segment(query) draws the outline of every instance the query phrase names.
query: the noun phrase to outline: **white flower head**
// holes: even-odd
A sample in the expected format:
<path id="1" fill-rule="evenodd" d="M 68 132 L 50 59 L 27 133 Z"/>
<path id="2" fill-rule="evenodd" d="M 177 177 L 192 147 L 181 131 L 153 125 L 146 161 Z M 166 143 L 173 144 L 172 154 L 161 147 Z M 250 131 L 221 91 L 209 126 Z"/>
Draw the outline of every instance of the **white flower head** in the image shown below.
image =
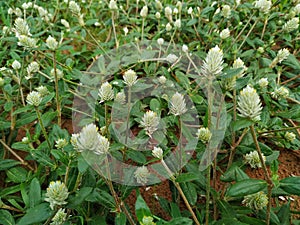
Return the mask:
<path id="1" fill-rule="evenodd" d="M 164 11 L 165 15 L 165 16 L 169 21 L 170 23 L 172 20 L 172 9 L 168 6 L 167 6 Z"/>
<path id="2" fill-rule="evenodd" d="M 99 98 L 100 96 L 100 102 L 98 103 L 102 103 L 103 102 L 112 100 L 114 97 L 114 92 L 112 88 L 111 84 L 110 84 L 107 82 L 106 82 L 102 84 L 98 92 Z"/>
<path id="3" fill-rule="evenodd" d="M 21 64 L 18 60 L 14 60 L 12 64 L 12 68 L 15 70 L 19 70 L 21 68 Z"/>
<path id="4" fill-rule="evenodd" d="M 57 40 L 50 35 L 49 35 L 46 41 L 46 44 L 48 48 L 52 50 L 56 50 L 58 46 L 58 44 Z"/>
<path id="5" fill-rule="evenodd" d="M 192 15 L 193 11 L 193 8 L 191 7 L 189 7 L 187 12 L 188 12 L 189 15 Z"/>
<path id="6" fill-rule="evenodd" d="M 158 116 L 157 117 L 157 113 L 150 110 L 145 113 L 144 114 L 141 123 L 140 122 L 141 127 L 143 127 L 146 133 L 149 137 L 152 137 L 152 135 L 158 128 L 159 122 L 160 120 Z"/>
<path id="7" fill-rule="evenodd" d="M 231 13 L 231 9 L 229 5 L 223 5 L 222 9 L 222 13 L 223 17 L 228 18 L 230 17 Z"/>
<path id="8" fill-rule="evenodd" d="M 15 28 L 16 36 L 18 39 L 21 35 L 30 36 L 31 36 L 30 30 L 26 20 L 25 20 L 21 18 L 17 18 L 15 21 Z"/>
<path id="9" fill-rule="evenodd" d="M 169 54 L 168 56 L 167 54 L 166 60 L 170 63 L 172 64 L 176 62 L 178 58 L 175 54 Z"/>
<path id="10" fill-rule="evenodd" d="M 242 71 L 236 76 L 239 78 L 243 76 L 245 71 L 247 70 L 247 68 L 244 63 L 240 58 L 236 58 L 238 59 L 234 60 L 233 67 L 235 69 L 242 68 Z"/>
<path id="11" fill-rule="evenodd" d="M 28 78 L 30 79 L 32 77 L 32 73 L 35 73 L 39 71 L 40 67 L 38 63 L 36 62 L 31 62 L 27 67 L 26 71 L 27 70 L 28 77 L 26 78 L 25 76 L 26 80 Z"/>
<path id="12" fill-rule="evenodd" d="M 66 139 L 62 138 L 59 139 L 54 142 L 56 143 L 55 146 L 56 148 L 61 149 L 62 149 L 68 145 L 68 141 Z"/>
<path id="13" fill-rule="evenodd" d="M 211 131 L 207 128 L 201 127 L 203 128 L 199 128 L 196 134 L 199 140 L 203 142 L 204 143 L 210 142 L 208 141 L 211 139 L 212 135 Z"/>
<path id="14" fill-rule="evenodd" d="M 123 78 L 125 84 L 130 87 L 134 85 L 137 81 L 137 76 L 135 71 L 131 69 L 128 70 L 124 73 Z"/>
<path id="15" fill-rule="evenodd" d="M 66 29 L 67 27 L 68 31 L 70 29 L 70 25 L 68 21 L 64 19 L 60 19 L 62 20 L 60 21 L 62 25 L 64 25 Z"/>
<path id="16" fill-rule="evenodd" d="M 126 103 L 126 96 L 124 92 L 122 91 L 120 92 L 118 92 L 115 97 L 115 100 L 117 103 L 124 104 Z"/>
<path id="17" fill-rule="evenodd" d="M 55 206 L 59 206 L 63 205 L 68 203 L 65 201 L 68 197 L 69 193 L 67 188 L 65 184 L 60 181 L 52 181 L 47 189 L 45 201 L 49 202 L 50 204 L 51 209 L 53 210 Z"/>
<path id="18" fill-rule="evenodd" d="M 38 106 L 39 106 L 42 100 L 42 99 L 41 95 L 37 92 L 35 91 L 31 91 L 33 92 L 30 92 L 27 96 L 26 100 L 29 105 L 32 105 L 37 107 Z"/>
<path id="19" fill-rule="evenodd" d="M 258 83 L 261 88 L 264 88 L 268 86 L 269 82 L 268 83 L 268 78 L 261 78 L 258 82 Z"/>
<path id="20" fill-rule="evenodd" d="M 148 179 L 150 175 L 149 170 L 148 171 L 147 167 L 143 166 L 142 167 L 138 167 L 136 171 L 135 170 L 134 174 L 135 179 L 136 177 L 137 183 L 144 185 L 148 182 Z"/>
<path id="21" fill-rule="evenodd" d="M 161 17 L 161 16 L 160 12 L 156 12 L 155 15 L 156 19 L 160 19 Z"/>
<path id="22" fill-rule="evenodd" d="M 265 14 L 269 13 L 270 10 L 272 5 L 272 2 L 267 0 L 258 0 L 254 2 L 254 7 L 261 11 L 261 12 Z"/>
<path id="23" fill-rule="evenodd" d="M 126 37 L 129 31 L 127 27 L 124 27 L 123 30 Z"/>
<path id="24" fill-rule="evenodd" d="M 239 114 L 241 117 L 248 118 L 254 121 L 259 121 L 260 119 L 261 110 L 262 110 L 260 98 L 255 89 L 251 87 L 249 85 L 243 89 L 240 93 L 239 97 L 238 98 L 238 108 L 237 108 L 240 114 Z"/>
<path id="25" fill-rule="evenodd" d="M 78 151 L 78 144 L 77 140 L 80 134 L 72 134 L 70 141 L 70 142 L 76 151 L 77 149 Z"/>
<path id="26" fill-rule="evenodd" d="M 293 12 L 296 14 L 299 14 L 300 12 L 300 4 L 298 4 L 293 8 Z"/>
<path id="27" fill-rule="evenodd" d="M 164 41 L 164 39 L 162 38 L 158 38 L 157 41 L 158 45 L 163 45 Z"/>
<path id="28" fill-rule="evenodd" d="M 167 32 L 171 31 L 172 27 L 173 26 L 169 23 L 167 23 L 166 27 L 166 31 L 169 31 Z"/>
<path id="29" fill-rule="evenodd" d="M 37 90 L 41 97 L 43 97 L 49 94 L 50 93 L 48 89 L 46 88 L 48 87 L 46 87 L 42 85 L 43 86 L 40 86 L 34 89 L 36 89 Z"/>
<path id="30" fill-rule="evenodd" d="M 257 193 L 245 196 L 243 201 L 241 202 L 244 204 L 248 207 L 253 209 L 256 210 L 260 210 L 267 206 L 268 202 L 268 198 L 266 194 L 264 192 L 260 191 L 261 192 L 257 192 Z"/>
<path id="31" fill-rule="evenodd" d="M 109 5 L 109 9 L 113 10 L 117 10 L 118 8 L 117 4 L 115 0 L 110 0 Z"/>
<path id="32" fill-rule="evenodd" d="M 292 132 L 286 132 L 284 136 L 287 141 L 292 142 L 296 139 L 296 135 Z"/>
<path id="33" fill-rule="evenodd" d="M 160 11 L 160 9 L 161 11 L 163 7 L 161 2 L 159 0 L 155 0 L 155 5 L 156 9 Z"/>
<path id="34" fill-rule="evenodd" d="M 230 36 L 230 32 L 228 28 L 225 29 L 220 32 L 220 35 L 221 39 L 225 39 L 229 37 Z"/>
<path id="35" fill-rule="evenodd" d="M 155 225 L 157 224 L 153 222 L 153 217 L 149 216 L 144 216 L 142 220 L 141 225 Z"/>
<path id="36" fill-rule="evenodd" d="M 143 8 L 141 10 L 140 15 L 142 18 L 146 18 L 148 14 L 148 7 L 147 6 L 143 6 Z"/>
<path id="37" fill-rule="evenodd" d="M 162 159 L 163 157 L 163 150 L 159 147 L 154 147 L 153 151 L 152 149 L 152 154 L 155 158 Z"/>
<path id="38" fill-rule="evenodd" d="M 165 76 L 160 76 L 158 79 L 159 83 L 161 84 L 165 84 L 167 79 L 166 78 Z"/>
<path id="39" fill-rule="evenodd" d="M 274 92 L 271 93 L 271 96 L 275 99 L 287 98 L 289 96 L 289 92 L 288 89 L 282 86 L 278 88 L 276 87 L 274 91 Z"/>
<path id="40" fill-rule="evenodd" d="M 69 8 L 72 13 L 77 16 L 80 15 L 81 9 L 79 5 L 74 1 L 70 1 L 69 4 Z"/>
<path id="41" fill-rule="evenodd" d="M 25 136 L 25 137 L 22 138 L 22 143 L 25 144 L 29 144 L 30 142 L 29 138 Z"/>
<path id="42" fill-rule="evenodd" d="M 210 49 L 206 57 L 201 69 L 203 74 L 206 76 L 215 76 L 219 75 L 222 72 L 223 68 L 223 51 L 217 46 L 213 47 L 215 48 Z"/>
<path id="43" fill-rule="evenodd" d="M 64 223 L 67 219 L 67 213 L 65 213 L 65 209 L 60 208 L 52 219 L 50 225 L 60 225 L 64 224 Z"/>
<path id="44" fill-rule="evenodd" d="M 290 54 L 289 50 L 285 48 L 284 49 L 280 49 L 278 52 L 277 56 L 276 57 L 278 61 L 278 63 L 280 63 L 284 60 L 287 59 L 287 58 Z"/>
<path id="45" fill-rule="evenodd" d="M 176 8 L 173 9 L 173 14 L 176 15 L 179 13 L 179 10 Z"/>
<path id="46" fill-rule="evenodd" d="M 170 103 L 170 113 L 176 116 L 178 116 L 184 114 L 187 110 L 185 100 L 183 95 L 177 92 L 172 96 Z"/>
<path id="47" fill-rule="evenodd" d="M 56 74 L 58 79 L 62 79 L 64 75 L 62 70 L 61 70 L 57 68 L 56 69 Z M 54 68 L 52 69 L 51 69 L 50 73 L 52 77 L 56 77 L 55 76 L 54 70 L 55 72 Z"/>
<path id="48" fill-rule="evenodd" d="M 37 47 L 37 43 L 36 39 L 32 38 L 28 37 L 30 36 L 24 35 L 20 35 L 18 38 L 18 45 L 20 46 L 24 46 L 26 48 L 35 48 Z"/>
<path id="49" fill-rule="evenodd" d="M 182 20 L 178 19 L 174 22 L 174 27 L 178 29 L 181 28 L 181 21 Z"/>
<path id="50" fill-rule="evenodd" d="M 297 29 L 298 29 L 299 25 L 299 19 L 300 18 L 296 17 L 294 18 L 293 18 L 288 21 L 284 24 L 282 29 L 284 29 L 282 30 L 288 33 L 293 31 Z"/>
<path id="51" fill-rule="evenodd" d="M 245 162 L 248 163 L 251 167 L 252 168 L 261 168 L 262 166 L 262 165 L 261 161 L 259 157 L 259 154 L 256 150 L 251 152 L 250 153 L 245 155 Z M 262 152 L 263 160 L 266 161 L 266 157 L 265 157 Z"/>

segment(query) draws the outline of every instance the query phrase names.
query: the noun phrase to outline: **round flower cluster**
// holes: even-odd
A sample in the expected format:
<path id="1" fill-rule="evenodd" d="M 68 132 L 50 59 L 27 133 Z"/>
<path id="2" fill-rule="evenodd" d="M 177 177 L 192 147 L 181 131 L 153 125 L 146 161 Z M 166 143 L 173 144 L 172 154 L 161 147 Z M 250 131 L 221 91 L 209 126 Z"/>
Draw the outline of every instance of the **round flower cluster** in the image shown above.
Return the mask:
<path id="1" fill-rule="evenodd" d="M 67 188 L 65 184 L 60 181 L 52 181 L 47 189 L 45 201 L 49 202 L 50 204 L 51 209 L 55 209 L 53 208 L 58 205 L 59 206 L 66 204 L 68 203 L 65 201 L 68 197 L 69 193 Z"/>
<path id="2" fill-rule="evenodd" d="M 203 127 L 199 129 L 198 130 L 196 134 L 199 140 L 203 142 L 203 143 L 207 143 L 211 138 L 212 134 L 208 128 L 205 128 Z"/>
<path id="3" fill-rule="evenodd" d="M 268 202 L 268 198 L 266 194 L 262 191 L 257 193 L 245 196 L 243 201 L 241 202 L 244 204 L 248 207 L 249 207 L 255 210 L 260 210 L 267 206 Z"/>
<path id="4" fill-rule="evenodd" d="M 143 166 L 142 167 L 138 167 L 136 171 L 135 170 L 134 174 L 135 179 L 136 177 L 137 183 L 144 185 L 148 182 L 148 179 L 150 175 L 149 170 L 148 171 L 147 167 Z"/>
<path id="5" fill-rule="evenodd" d="M 248 154 L 246 154 L 245 158 L 245 162 L 249 164 L 250 164 L 251 168 L 261 168 L 262 166 L 261 159 L 260 161 L 259 155 L 257 151 L 253 151 Z M 262 152 L 262 154 L 263 160 L 266 161 L 266 157 L 265 157 Z"/>
<path id="6" fill-rule="evenodd" d="M 176 116 L 178 116 L 184 114 L 187 110 L 185 100 L 183 95 L 177 92 L 172 96 L 170 103 L 170 113 Z"/>

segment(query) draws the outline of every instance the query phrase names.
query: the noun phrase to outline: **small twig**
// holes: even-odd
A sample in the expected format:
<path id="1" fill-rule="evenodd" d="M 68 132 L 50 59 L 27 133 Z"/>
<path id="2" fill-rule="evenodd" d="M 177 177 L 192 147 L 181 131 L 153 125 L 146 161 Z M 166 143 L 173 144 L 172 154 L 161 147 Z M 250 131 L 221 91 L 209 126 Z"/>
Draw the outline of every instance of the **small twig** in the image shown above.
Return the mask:
<path id="1" fill-rule="evenodd" d="M 280 83 L 280 85 L 283 85 L 298 78 L 300 78 L 300 74 L 299 74 L 296 76 L 291 78 Z"/>

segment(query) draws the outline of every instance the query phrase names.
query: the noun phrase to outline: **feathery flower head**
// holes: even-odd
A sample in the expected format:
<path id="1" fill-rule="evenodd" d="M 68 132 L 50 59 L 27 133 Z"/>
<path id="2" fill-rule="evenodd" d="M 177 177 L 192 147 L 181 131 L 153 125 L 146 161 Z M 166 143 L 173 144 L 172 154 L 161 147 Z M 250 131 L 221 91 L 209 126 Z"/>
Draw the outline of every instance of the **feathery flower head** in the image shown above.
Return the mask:
<path id="1" fill-rule="evenodd" d="M 157 41 L 158 45 L 163 45 L 164 41 L 164 39 L 162 38 L 158 38 Z"/>
<path id="2" fill-rule="evenodd" d="M 254 7 L 261 11 L 261 12 L 265 14 L 269 13 L 270 10 L 272 5 L 272 2 L 267 0 L 258 0 L 254 2 Z"/>
<path id="3" fill-rule="evenodd" d="M 269 82 L 268 83 L 268 78 L 261 78 L 258 82 L 258 83 L 261 88 L 264 88 L 268 86 Z"/>
<path id="4" fill-rule="evenodd" d="M 141 10 L 140 15 L 142 18 L 146 18 L 148 14 L 148 7 L 147 6 L 143 6 L 143 8 Z"/>
<path id="5" fill-rule="evenodd" d="M 117 10 L 118 8 L 117 4 L 115 0 L 110 0 L 109 5 L 109 9 L 113 10 Z"/>
<path id="6" fill-rule="evenodd" d="M 159 147 L 154 147 L 154 149 L 152 151 L 152 155 L 157 158 L 160 159 L 164 158 L 163 157 L 163 150 Z"/>
<path id="7" fill-rule="evenodd" d="M 169 23 L 167 23 L 166 27 L 166 31 L 169 31 L 167 32 L 171 31 L 172 27 L 173 26 Z"/>
<path id="8" fill-rule="evenodd" d="M 177 92 L 172 96 L 170 103 L 170 113 L 176 116 L 178 116 L 184 114 L 187 110 L 185 100 L 183 95 Z"/>
<path id="9" fill-rule="evenodd" d="M 28 76 L 31 77 L 31 74 L 34 73 L 38 72 L 40 68 L 39 64 L 36 62 L 32 62 L 27 66 L 27 70 L 26 68 Z"/>
<path id="10" fill-rule="evenodd" d="M 160 9 L 161 11 L 163 7 L 161 2 L 159 0 L 155 0 L 155 5 L 156 9 L 160 11 Z"/>
<path id="11" fill-rule="evenodd" d="M 155 18 L 158 19 L 162 18 L 161 17 L 161 16 L 160 12 L 156 12 L 155 14 Z"/>
<path id="12" fill-rule="evenodd" d="M 126 102 L 126 96 L 124 92 L 122 91 L 120 92 L 118 92 L 115 97 L 115 101 L 121 104 L 125 104 Z"/>
<path id="13" fill-rule="evenodd" d="M 231 13 L 231 9 L 229 5 L 224 5 L 222 8 L 222 13 L 223 17 L 228 18 L 230 17 Z"/>
<path id="14" fill-rule="evenodd" d="M 208 128 L 201 127 L 203 128 L 199 128 L 196 134 L 199 140 L 203 142 L 204 143 L 210 142 L 209 141 L 211 138 L 212 134 Z"/>
<path id="15" fill-rule="evenodd" d="M 147 167 L 143 166 L 142 167 L 138 167 L 136 171 L 135 170 L 134 174 L 135 179 L 136 177 L 137 183 L 144 185 L 148 182 L 148 179 L 150 175 L 149 170 L 148 171 Z"/>
<path id="16" fill-rule="evenodd" d="M 172 64 L 175 63 L 178 58 L 175 54 L 168 54 L 166 58 L 167 61 Z"/>
<path id="17" fill-rule="evenodd" d="M 282 86 L 278 88 L 276 87 L 274 91 L 275 92 L 271 92 L 271 96 L 275 99 L 287 98 L 289 95 L 289 93 L 288 89 Z"/>
<path id="18" fill-rule="evenodd" d="M 61 149 L 62 149 L 68 145 L 68 143 L 66 139 L 62 138 L 61 138 L 56 141 L 54 142 L 56 143 L 55 146 L 56 148 Z"/>
<path id="19" fill-rule="evenodd" d="M 36 106 L 39 106 L 42 100 L 42 99 L 41 95 L 37 92 L 35 91 L 31 91 L 33 92 L 30 92 L 27 96 L 26 100 L 28 104 L 38 107 Z"/>
<path id="20" fill-rule="evenodd" d="M 291 19 L 284 24 L 282 29 L 284 29 L 282 30 L 288 33 L 297 29 L 298 29 L 299 25 L 299 18 L 297 17 L 295 17 Z"/>
<path id="21" fill-rule="evenodd" d="M 224 29 L 220 32 L 220 35 L 221 39 L 225 39 L 229 37 L 230 36 L 230 32 L 228 28 Z"/>
<path id="22" fill-rule="evenodd" d="M 235 69 L 242 68 L 242 71 L 236 76 L 239 78 L 243 76 L 245 71 L 247 70 L 247 68 L 244 63 L 240 58 L 236 58 L 238 59 L 234 60 L 233 67 Z"/>
<path id="23" fill-rule="evenodd" d="M 153 217 L 149 216 L 144 216 L 142 220 L 143 221 L 139 223 L 141 223 L 141 225 L 155 225 L 157 224 L 153 222 Z"/>
<path id="24" fill-rule="evenodd" d="M 243 89 L 240 93 L 239 97 L 238 98 L 238 108 L 237 108 L 240 113 L 239 115 L 242 117 L 251 119 L 251 120 L 255 121 L 259 121 L 260 119 L 261 110 L 262 110 L 260 98 L 255 89 L 251 87 L 249 85 Z"/>
<path id="25" fill-rule="evenodd" d="M 78 151 L 78 144 L 77 140 L 80 134 L 72 134 L 70 141 L 70 142 L 76 151 L 77 149 Z"/>
<path id="26" fill-rule="evenodd" d="M 292 142 L 296 139 L 296 135 L 292 132 L 286 132 L 284 136 L 287 141 Z"/>
<path id="27" fill-rule="evenodd" d="M 189 52 L 188 51 L 188 46 L 184 44 L 182 47 L 182 51 L 185 53 Z"/>
<path id="28" fill-rule="evenodd" d="M 15 21 L 15 28 L 16 36 L 18 39 L 21 35 L 30 36 L 31 36 L 30 30 L 26 20 L 25 20 L 21 18 L 17 18 Z"/>
<path id="29" fill-rule="evenodd" d="M 178 19 L 174 22 L 174 27 L 178 29 L 181 28 L 181 21 L 182 20 Z"/>
<path id="30" fill-rule="evenodd" d="M 159 121 L 159 116 L 158 118 L 157 113 L 150 110 L 143 115 L 143 117 L 141 123 L 140 123 L 141 125 L 144 129 L 146 133 L 149 137 L 152 137 L 152 134 L 158 129 Z"/>
<path id="31" fill-rule="evenodd" d="M 58 44 L 57 40 L 50 35 L 49 35 L 46 41 L 46 44 L 48 48 L 52 50 L 56 50 L 58 46 Z"/>
<path id="32" fill-rule="evenodd" d="M 130 69 L 126 71 L 123 76 L 124 82 L 126 85 L 130 87 L 134 85 L 137 81 L 137 76 L 135 71 L 131 69 Z"/>
<path id="33" fill-rule="evenodd" d="M 56 205 L 60 206 L 68 203 L 65 201 L 68 197 L 69 193 L 67 188 L 65 184 L 60 181 L 52 181 L 47 189 L 45 201 L 49 202 L 50 204 L 50 208 L 53 210 Z"/>
<path id="34" fill-rule="evenodd" d="M 164 11 L 165 15 L 165 16 L 169 21 L 170 23 L 172 20 L 172 10 L 169 6 L 165 7 Z"/>
<path id="35" fill-rule="evenodd" d="M 99 103 L 102 103 L 103 102 L 112 100 L 114 97 L 114 92 L 112 88 L 111 84 L 110 84 L 107 82 L 106 82 L 102 84 L 98 92 L 99 97 L 101 98 Z"/>
<path id="36" fill-rule="evenodd" d="M 49 92 L 47 88 L 48 87 L 42 86 L 38 86 L 40 87 L 35 88 L 41 96 L 42 97 L 43 97 L 49 94 Z"/>
<path id="37" fill-rule="evenodd" d="M 290 54 L 289 50 L 285 48 L 284 49 L 280 49 L 278 52 L 277 56 L 275 57 L 277 58 L 279 63 L 280 63 L 284 60 L 287 59 L 287 58 Z"/>
<path id="38" fill-rule="evenodd" d="M 37 46 L 37 41 L 35 39 L 28 37 L 30 36 L 24 35 L 20 35 L 18 38 L 18 45 L 20 46 L 24 46 L 26 48 L 36 48 Z"/>
<path id="39" fill-rule="evenodd" d="M 262 164 L 260 160 L 258 152 L 256 150 L 251 152 L 250 153 L 245 155 L 245 162 L 249 164 L 251 167 L 252 168 L 261 168 L 262 166 Z M 265 157 L 262 152 L 263 160 L 266 161 L 266 157 Z"/>
<path id="40" fill-rule="evenodd" d="M 65 209 L 60 208 L 52 219 L 50 225 L 60 225 L 64 224 L 64 223 L 67 219 L 67 213 L 65 213 Z"/>
<path id="41" fill-rule="evenodd" d="M 220 74 L 222 72 L 223 68 L 223 51 L 217 46 L 213 47 L 215 48 L 210 49 L 206 57 L 201 69 L 203 74 L 206 76 L 216 76 Z"/>
<path id="42" fill-rule="evenodd" d="M 22 138 L 22 143 L 25 144 L 29 144 L 30 142 L 29 138 L 25 136 L 25 137 Z"/>
<path id="43" fill-rule="evenodd" d="M 69 8 L 70 10 L 73 14 L 78 16 L 79 14 L 80 16 L 81 9 L 79 5 L 74 1 L 70 1 L 69 4 Z"/>
<path id="44" fill-rule="evenodd" d="M 62 79 L 64 75 L 62 70 L 61 70 L 57 68 L 56 69 L 56 74 L 58 79 Z M 55 77 L 54 69 L 55 68 L 51 69 L 50 73 L 52 77 Z"/>
<path id="45" fill-rule="evenodd" d="M 15 60 L 14 60 L 12 64 L 12 68 L 15 70 L 17 70 L 21 68 L 21 63 L 19 61 Z"/>
<path id="46" fill-rule="evenodd" d="M 68 21 L 64 19 L 60 19 L 62 20 L 60 21 L 63 26 L 64 24 L 65 28 L 67 28 L 68 31 L 70 29 L 70 25 Z"/>
<path id="47" fill-rule="evenodd" d="M 160 84 L 165 84 L 167 79 L 166 78 L 165 76 L 162 76 L 158 77 L 158 80 Z"/>
<path id="48" fill-rule="evenodd" d="M 267 206 L 268 202 L 268 198 L 266 194 L 263 192 L 262 191 L 249 195 L 245 196 L 243 201 L 241 202 L 244 204 L 248 207 L 253 209 L 256 210 L 260 210 Z"/>

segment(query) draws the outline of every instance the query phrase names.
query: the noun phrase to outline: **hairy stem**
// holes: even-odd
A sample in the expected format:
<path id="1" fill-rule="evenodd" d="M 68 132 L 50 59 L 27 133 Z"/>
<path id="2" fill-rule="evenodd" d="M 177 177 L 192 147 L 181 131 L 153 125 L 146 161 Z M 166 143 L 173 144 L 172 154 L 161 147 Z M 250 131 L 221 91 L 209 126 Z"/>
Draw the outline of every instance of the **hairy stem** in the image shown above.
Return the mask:
<path id="1" fill-rule="evenodd" d="M 39 122 L 44 136 L 46 140 L 48 147 L 49 148 L 47 153 L 49 153 L 51 149 L 51 146 L 47 133 L 42 120 L 40 113 L 37 106 L 36 108 L 35 106 L 35 109 L 38 119 Z"/>
<path id="2" fill-rule="evenodd" d="M 56 58 L 56 53 L 57 52 L 53 51 L 53 66 L 54 70 L 55 84 L 56 103 L 57 110 L 58 116 L 58 126 L 61 127 L 61 107 L 59 98 L 59 94 L 58 79 L 57 73 Z"/>

